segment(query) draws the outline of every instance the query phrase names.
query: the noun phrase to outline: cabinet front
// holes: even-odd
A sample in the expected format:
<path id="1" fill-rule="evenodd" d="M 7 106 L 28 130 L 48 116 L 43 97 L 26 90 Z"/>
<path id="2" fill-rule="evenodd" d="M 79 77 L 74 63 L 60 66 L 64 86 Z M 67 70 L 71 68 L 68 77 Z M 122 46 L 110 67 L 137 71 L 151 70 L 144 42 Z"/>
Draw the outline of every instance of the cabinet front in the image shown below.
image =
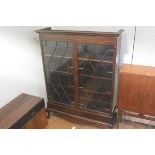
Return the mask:
<path id="1" fill-rule="evenodd" d="M 119 95 L 119 109 L 122 110 L 126 110 L 126 111 L 138 113 L 147 115 L 151 115 L 155 116 L 155 102 L 154 104 L 155 98 L 155 78 L 150 76 L 132 74 L 122 73 L 120 78 Z"/>
<path id="2" fill-rule="evenodd" d="M 42 43 L 44 64 L 44 68 L 46 76 L 46 83 L 48 98 L 49 101 L 52 101 L 52 103 L 68 105 L 73 105 L 84 109 L 96 111 L 101 112 L 111 112 L 112 107 L 113 85 L 113 70 L 114 62 L 115 54 L 114 56 L 115 51 L 114 46 L 110 45 L 97 44 L 75 43 L 64 41 L 59 41 L 44 40 Z"/>
<path id="3" fill-rule="evenodd" d="M 111 111 L 112 103 L 112 94 L 113 64 L 114 49 L 113 46 L 107 45 L 92 44 L 88 44 L 78 43 L 78 67 L 79 87 L 79 103 L 81 108 L 83 108 L 95 111 L 102 112 L 107 112 Z"/>
<path id="4" fill-rule="evenodd" d="M 73 74 L 72 54 L 72 45 L 70 42 L 64 41 L 59 41 L 43 40 L 42 42 L 42 46 L 44 63 L 44 67 L 46 79 L 46 84 L 47 90 L 48 100 L 54 102 L 52 103 L 61 104 L 70 105 L 74 104 L 74 93 Z"/>
<path id="5" fill-rule="evenodd" d="M 79 31 L 53 30 L 50 28 L 47 28 L 36 31 L 39 35 L 41 46 L 42 55 L 46 85 L 47 95 L 48 98 L 47 109 L 48 110 L 57 114 L 60 116 L 76 123 L 91 124 L 100 127 L 112 128 L 114 122 L 115 116 L 115 102 L 117 94 L 117 73 L 118 68 L 117 64 L 119 60 L 118 58 L 121 30 L 117 33 L 113 32 L 99 32 Z"/>

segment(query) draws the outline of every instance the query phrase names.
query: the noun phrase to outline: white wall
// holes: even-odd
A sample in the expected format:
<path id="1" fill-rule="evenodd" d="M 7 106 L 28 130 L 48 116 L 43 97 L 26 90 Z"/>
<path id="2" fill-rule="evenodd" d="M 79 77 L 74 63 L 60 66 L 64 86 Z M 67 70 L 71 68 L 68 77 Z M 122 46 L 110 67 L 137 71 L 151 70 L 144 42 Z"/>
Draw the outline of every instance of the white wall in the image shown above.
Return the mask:
<path id="1" fill-rule="evenodd" d="M 136 37 L 135 42 L 135 48 L 134 53 L 133 64 L 143 65 L 150 66 L 155 66 L 155 27 L 137 27 Z"/>
<path id="2" fill-rule="evenodd" d="M 23 92 L 43 97 L 46 99 L 46 95 L 44 79 L 42 62 L 41 57 L 41 53 L 40 49 L 39 40 L 37 40 L 37 34 L 35 34 L 34 30 L 41 28 L 39 27 L 0 27 L 0 107 L 7 103 L 11 100 L 18 95 Z"/>

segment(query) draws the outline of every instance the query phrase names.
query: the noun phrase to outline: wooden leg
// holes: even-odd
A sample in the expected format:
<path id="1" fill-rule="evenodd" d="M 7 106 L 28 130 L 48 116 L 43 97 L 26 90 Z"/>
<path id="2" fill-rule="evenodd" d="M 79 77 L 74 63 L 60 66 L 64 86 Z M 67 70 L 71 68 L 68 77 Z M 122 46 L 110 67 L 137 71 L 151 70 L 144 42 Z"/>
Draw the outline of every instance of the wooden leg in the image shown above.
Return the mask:
<path id="1" fill-rule="evenodd" d="M 51 118 L 50 117 L 50 112 L 47 108 L 46 111 L 47 115 L 47 119 Z"/>
<path id="2" fill-rule="evenodd" d="M 120 110 L 118 110 L 117 121 L 117 129 L 119 129 L 119 126 L 122 115 Z"/>

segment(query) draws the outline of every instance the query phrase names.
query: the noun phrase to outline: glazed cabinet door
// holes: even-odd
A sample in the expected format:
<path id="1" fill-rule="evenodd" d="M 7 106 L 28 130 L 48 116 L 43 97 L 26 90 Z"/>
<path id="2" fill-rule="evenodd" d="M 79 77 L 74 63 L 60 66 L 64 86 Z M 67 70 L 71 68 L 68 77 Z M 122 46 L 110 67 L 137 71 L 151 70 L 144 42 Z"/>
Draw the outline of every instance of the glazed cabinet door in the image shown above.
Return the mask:
<path id="1" fill-rule="evenodd" d="M 112 105 L 112 95 L 113 73 L 113 69 L 114 51 L 115 53 L 114 47 L 110 45 L 96 44 L 88 44 L 78 43 L 78 74 L 79 80 L 78 78 L 79 84 L 79 106 L 82 108 L 99 112 L 107 112 L 111 111 Z"/>
<path id="2" fill-rule="evenodd" d="M 46 86 L 47 90 L 48 100 L 51 101 L 56 104 L 72 105 L 75 103 L 74 98 L 74 91 L 73 76 L 73 72 L 72 53 L 72 43 L 65 41 L 57 41 L 47 40 L 43 40 L 41 44 L 42 46 L 44 67 L 46 80 Z"/>
<path id="3" fill-rule="evenodd" d="M 114 62 L 115 54 L 114 56 L 115 51 L 114 46 L 110 45 L 96 44 L 90 44 L 74 42 L 61 41 L 43 40 L 42 43 L 43 58 L 46 81 L 47 92 L 48 96 L 48 100 L 56 104 L 70 105 L 84 109 L 99 112 L 110 112 L 112 108 L 113 94 L 113 90 Z"/>

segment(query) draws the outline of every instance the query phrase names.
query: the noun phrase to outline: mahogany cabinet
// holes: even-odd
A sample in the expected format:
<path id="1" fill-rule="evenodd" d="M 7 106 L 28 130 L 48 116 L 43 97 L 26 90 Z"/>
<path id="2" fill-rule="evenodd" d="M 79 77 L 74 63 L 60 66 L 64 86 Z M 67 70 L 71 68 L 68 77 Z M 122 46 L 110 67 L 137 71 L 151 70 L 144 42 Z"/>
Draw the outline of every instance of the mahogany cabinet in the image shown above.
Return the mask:
<path id="1" fill-rule="evenodd" d="M 18 96 L 10 102 L 1 108 L 0 109 L 0 129 L 41 129 L 45 128 L 47 124 L 47 121 L 45 107 L 44 99 L 39 97 L 33 96 L 28 94 L 22 93 L 22 94 Z"/>
<path id="2" fill-rule="evenodd" d="M 35 113 L 32 113 L 32 114 L 31 118 L 26 121 L 22 126 L 21 128 L 24 129 L 42 129 L 46 128 L 47 124 L 47 120 L 46 115 L 45 107 L 43 107 Z"/>
<path id="3" fill-rule="evenodd" d="M 118 126 L 122 115 L 127 115 L 146 119 L 153 120 L 155 121 L 155 68 L 153 67 L 142 66 L 136 65 L 123 65 L 121 69 L 120 70 L 119 92 L 119 96 L 118 101 L 119 99 L 118 106 Z"/>
<path id="4" fill-rule="evenodd" d="M 39 35 L 41 47 L 44 70 L 46 83 L 46 87 L 48 99 L 47 107 L 49 111 L 54 112 L 60 116 L 71 121 L 78 123 L 90 124 L 95 125 L 102 128 L 112 128 L 114 120 L 114 112 L 116 101 L 117 91 L 116 87 L 117 83 L 117 79 L 119 56 L 119 50 L 120 38 L 121 30 L 117 33 L 101 32 L 68 31 L 55 30 L 51 30 L 51 28 L 46 28 L 41 30 L 36 31 Z"/>

